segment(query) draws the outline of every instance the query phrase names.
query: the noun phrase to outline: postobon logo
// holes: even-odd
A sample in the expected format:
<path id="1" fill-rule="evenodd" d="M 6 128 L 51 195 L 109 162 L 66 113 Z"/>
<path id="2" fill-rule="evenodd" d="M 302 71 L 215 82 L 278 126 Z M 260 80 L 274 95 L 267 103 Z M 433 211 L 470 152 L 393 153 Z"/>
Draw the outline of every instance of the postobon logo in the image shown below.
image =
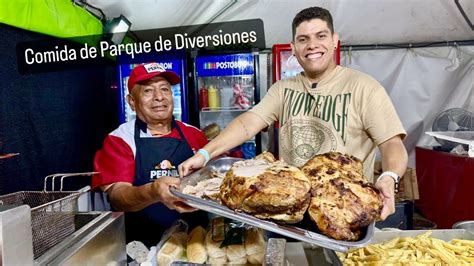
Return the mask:
<path id="1" fill-rule="evenodd" d="M 166 160 L 163 160 L 163 161 L 156 165 L 154 170 L 151 170 L 150 173 L 150 179 L 155 179 L 159 178 L 163 176 L 179 176 L 179 174 L 175 166 L 172 165 L 170 161 Z"/>
<path id="2" fill-rule="evenodd" d="M 314 121 L 302 120 L 289 120 L 281 129 L 281 138 L 285 140 L 281 142 L 282 144 L 283 156 L 288 163 L 293 164 L 297 166 L 301 166 L 316 155 L 322 152 L 333 151 L 336 149 L 337 144 L 335 136 L 328 128 Z"/>
<path id="3" fill-rule="evenodd" d="M 252 63 L 247 61 L 226 61 L 224 62 L 210 62 L 204 63 L 204 69 L 225 69 L 246 68 L 252 66 Z"/>

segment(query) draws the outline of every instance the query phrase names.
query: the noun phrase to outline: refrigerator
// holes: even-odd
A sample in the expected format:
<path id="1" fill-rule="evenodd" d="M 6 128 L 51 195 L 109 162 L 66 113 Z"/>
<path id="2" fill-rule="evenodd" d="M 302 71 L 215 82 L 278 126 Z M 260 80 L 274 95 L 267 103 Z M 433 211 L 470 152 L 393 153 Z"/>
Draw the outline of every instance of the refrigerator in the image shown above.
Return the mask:
<path id="1" fill-rule="evenodd" d="M 293 55 L 292 50 L 290 44 L 275 44 L 272 48 L 272 79 L 273 83 L 274 83 L 280 80 L 294 76 L 304 70 L 299 64 L 297 60 Z M 274 153 L 275 157 L 278 157 L 278 153 L 279 149 L 278 138 L 279 124 L 280 123 L 276 122 L 271 130 L 273 134 L 269 134 L 269 146 L 272 153 Z M 334 58 L 333 58 L 337 65 L 340 65 L 340 40 L 334 53 Z"/>
<path id="2" fill-rule="evenodd" d="M 127 102 L 126 98 L 128 94 L 128 87 L 127 85 L 129 76 L 135 65 L 144 63 L 155 62 L 161 65 L 164 69 L 173 71 L 179 75 L 181 80 L 180 83 L 172 86 L 173 102 L 174 107 L 173 112 L 175 119 L 185 122 L 189 122 L 188 117 L 187 89 L 186 88 L 187 81 L 186 68 L 186 53 L 179 51 L 171 52 L 167 53 L 161 53 L 147 54 L 143 56 L 136 56 L 133 59 L 126 56 L 122 56 L 118 58 L 119 101 L 119 122 L 122 123 L 133 120 L 136 116 L 135 112 L 130 107 Z"/>
<path id="3" fill-rule="evenodd" d="M 218 54 L 196 54 L 193 61 L 194 69 L 194 93 L 196 101 L 195 105 L 196 113 L 190 112 L 196 115 L 197 123 L 206 136 L 210 140 L 213 138 L 221 131 L 236 117 L 252 108 L 260 100 L 259 89 L 258 60 L 258 54 L 251 52 L 242 52 L 240 53 Z M 257 136 L 238 147 L 230 151 L 230 156 L 248 159 L 261 152 L 261 146 L 260 133 Z"/>
<path id="4" fill-rule="evenodd" d="M 274 83 L 278 81 L 289 77 L 294 76 L 303 70 L 299 64 L 296 58 L 293 56 L 290 44 L 275 44 L 272 48 L 272 60 L 273 66 L 272 70 L 273 82 Z M 340 63 L 340 40 L 334 54 L 334 60 L 338 66 Z"/>

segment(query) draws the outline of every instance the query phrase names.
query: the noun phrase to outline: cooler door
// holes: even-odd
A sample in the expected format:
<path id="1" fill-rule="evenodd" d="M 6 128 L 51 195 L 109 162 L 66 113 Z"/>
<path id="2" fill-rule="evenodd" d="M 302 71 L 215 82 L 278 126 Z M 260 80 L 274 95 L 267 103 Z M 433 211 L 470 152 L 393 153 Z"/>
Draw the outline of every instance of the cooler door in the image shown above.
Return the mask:
<path id="1" fill-rule="evenodd" d="M 200 126 L 209 140 L 213 139 L 216 136 L 235 118 L 249 109 L 254 106 L 256 99 L 256 82 L 254 72 L 254 55 L 249 53 L 247 54 L 215 55 L 209 56 L 197 56 L 196 63 L 197 89 Z M 231 151 L 230 156 L 246 158 L 253 158 L 256 153 L 256 143 L 254 138 L 241 146 Z"/>

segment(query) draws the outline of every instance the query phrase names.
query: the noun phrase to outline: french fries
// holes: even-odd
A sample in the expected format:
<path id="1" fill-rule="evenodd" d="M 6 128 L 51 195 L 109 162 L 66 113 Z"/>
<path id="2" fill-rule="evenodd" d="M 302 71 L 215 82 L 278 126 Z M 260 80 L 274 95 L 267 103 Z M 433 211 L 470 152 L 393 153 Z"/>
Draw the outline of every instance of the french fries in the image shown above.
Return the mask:
<path id="1" fill-rule="evenodd" d="M 408 237 L 400 238 L 396 238 L 389 241 L 378 244 L 373 244 L 362 248 L 352 249 L 347 253 L 342 253 L 336 252 L 338 257 L 342 261 L 344 265 L 433 265 L 465 265 L 474 264 L 474 240 L 469 240 L 453 239 L 448 243 L 442 240 L 430 237 L 432 231 L 428 231 L 413 238 Z"/>

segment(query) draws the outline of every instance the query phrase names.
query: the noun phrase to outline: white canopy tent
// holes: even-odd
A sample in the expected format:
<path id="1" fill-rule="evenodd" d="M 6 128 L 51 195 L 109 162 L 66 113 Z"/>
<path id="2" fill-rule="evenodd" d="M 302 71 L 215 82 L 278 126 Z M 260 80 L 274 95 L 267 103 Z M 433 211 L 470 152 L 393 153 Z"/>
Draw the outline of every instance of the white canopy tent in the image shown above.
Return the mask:
<path id="1" fill-rule="evenodd" d="M 373 76 L 384 85 L 392 100 L 408 133 L 405 143 L 410 153 L 409 166 L 415 167 L 414 146 L 427 146 L 436 144 L 433 138 L 423 133 L 430 130 L 436 115 L 449 108 L 458 107 L 474 112 L 474 31 L 472 27 L 474 20 L 474 0 L 321 0 L 317 1 L 247 0 L 138 0 L 134 1 L 114 0 L 87 0 L 88 3 L 101 9 L 109 19 L 123 14 L 132 24 L 131 31 L 249 19 L 261 19 L 264 25 L 267 48 L 278 43 L 289 43 L 291 39 L 291 21 L 297 12 L 309 6 L 321 6 L 330 10 L 333 16 L 335 29 L 339 34 L 343 48 L 341 55 L 341 65 L 357 69 Z M 404 48 L 384 49 L 383 45 L 400 44 Z"/>
<path id="2" fill-rule="evenodd" d="M 101 9 L 108 18 L 116 17 L 122 14 L 132 22 L 131 31 L 160 28 L 249 19 L 262 19 L 264 23 L 267 43 L 269 47 L 276 43 L 288 43 L 291 39 L 291 22 L 295 14 L 302 9 L 312 6 L 321 6 L 331 11 L 336 31 L 340 34 L 343 45 L 379 44 L 396 43 L 416 43 L 461 40 L 474 40 L 474 33 L 465 20 L 458 9 L 454 0 L 320 0 L 316 1 L 304 0 L 286 1 L 280 0 L 138 0 L 133 1 L 117 0 L 87 0 L 88 3 Z M 474 20 L 474 2 L 470 0 L 459 0 L 460 4 L 472 23 Z"/>

